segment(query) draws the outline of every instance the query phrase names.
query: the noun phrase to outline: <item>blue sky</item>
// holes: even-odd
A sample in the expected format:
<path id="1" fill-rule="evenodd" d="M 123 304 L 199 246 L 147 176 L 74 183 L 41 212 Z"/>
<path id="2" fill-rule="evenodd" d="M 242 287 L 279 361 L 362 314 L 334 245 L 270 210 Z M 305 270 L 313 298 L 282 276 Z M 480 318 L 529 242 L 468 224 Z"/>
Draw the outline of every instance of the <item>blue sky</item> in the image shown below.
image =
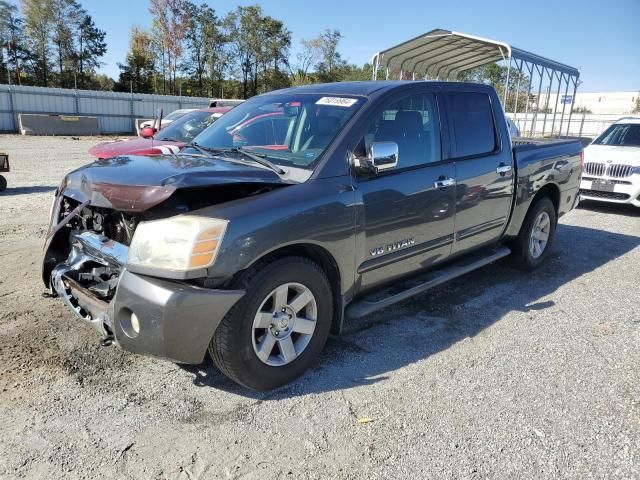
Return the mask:
<path id="1" fill-rule="evenodd" d="M 266 13 L 283 21 L 293 34 L 294 53 L 301 39 L 315 36 L 326 28 L 338 28 L 344 37 L 339 48 L 344 58 L 358 65 L 369 61 L 373 53 L 435 28 L 443 28 L 498 40 L 580 68 L 583 83 L 579 89 L 586 92 L 630 90 L 640 90 L 640 0 L 540 0 L 529 2 L 513 0 L 396 0 L 383 2 L 379 0 L 324 0 L 311 2 L 306 0 L 217 1 L 207 0 L 220 16 L 239 5 L 260 4 Z M 114 77 L 118 74 L 117 62 L 123 62 L 128 46 L 129 31 L 132 25 L 151 26 L 147 0 L 79 0 L 92 15 L 97 25 L 107 31 L 108 50 L 102 71 Z"/>

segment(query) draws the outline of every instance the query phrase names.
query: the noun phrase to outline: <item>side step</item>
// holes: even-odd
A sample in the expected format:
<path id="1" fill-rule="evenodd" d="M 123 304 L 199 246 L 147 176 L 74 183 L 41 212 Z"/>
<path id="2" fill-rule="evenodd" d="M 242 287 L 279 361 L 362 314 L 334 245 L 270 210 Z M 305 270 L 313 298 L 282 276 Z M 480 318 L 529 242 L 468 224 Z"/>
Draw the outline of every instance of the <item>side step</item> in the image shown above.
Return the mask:
<path id="1" fill-rule="evenodd" d="M 369 314 L 397 303 L 479 268 L 509 255 L 512 251 L 506 246 L 490 247 L 464 256 L 441 268 L 432 270 L 394 285 L 372 293 L 350 304 L 345 311 L 348 318 L 359 319 Z"/>

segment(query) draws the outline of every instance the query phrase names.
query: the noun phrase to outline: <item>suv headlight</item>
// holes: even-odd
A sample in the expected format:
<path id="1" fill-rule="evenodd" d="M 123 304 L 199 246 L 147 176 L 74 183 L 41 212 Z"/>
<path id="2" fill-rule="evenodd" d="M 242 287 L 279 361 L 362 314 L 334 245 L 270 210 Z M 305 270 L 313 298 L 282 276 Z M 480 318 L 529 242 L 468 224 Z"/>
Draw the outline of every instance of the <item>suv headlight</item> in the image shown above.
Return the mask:
<path id="1" fill-rule="evenodd" d="M 209 267 L 214 263 L 216 255 L 224 235 L 228 221 L 226 220 L 188 215 L 181 215 L 168 219 L 142 222 L 137 226 L 129 250 L 128 265 L 171 271 L 186 271 Z"/>

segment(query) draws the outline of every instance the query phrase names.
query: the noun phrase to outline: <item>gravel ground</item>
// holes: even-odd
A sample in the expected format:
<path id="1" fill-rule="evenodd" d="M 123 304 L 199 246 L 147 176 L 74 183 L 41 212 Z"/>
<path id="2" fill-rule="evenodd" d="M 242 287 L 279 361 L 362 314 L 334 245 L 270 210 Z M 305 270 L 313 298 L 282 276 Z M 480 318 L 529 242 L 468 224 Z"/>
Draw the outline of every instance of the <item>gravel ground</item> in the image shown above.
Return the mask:
<path id="1" fill-rule="evenodd" d="M 88 161 L 87 150 L 97 139 L 0 137 L 0 149 L 10 153 L 9 189 L 0 198 L 0 478 L 351 478 L 506 478 L 640 478 L 640 309 L 638 301 L 640 270 L 640 210 L 585 204 L 562 219 L 553 254 L 544 268 L 527 275 L 497 263 L 362 321 L 349 324 L 343 337 L 331 339 L 318 363 L 299 381 L 278 391 L 259 394 L 243 390 L 222 376 L 209 361 L 199 367 L 184 366 L 98 346 L 97 334 L 73 318 L 59 300 L 41 298 L 40 262 L 50 200 L 63 173 Z"/>

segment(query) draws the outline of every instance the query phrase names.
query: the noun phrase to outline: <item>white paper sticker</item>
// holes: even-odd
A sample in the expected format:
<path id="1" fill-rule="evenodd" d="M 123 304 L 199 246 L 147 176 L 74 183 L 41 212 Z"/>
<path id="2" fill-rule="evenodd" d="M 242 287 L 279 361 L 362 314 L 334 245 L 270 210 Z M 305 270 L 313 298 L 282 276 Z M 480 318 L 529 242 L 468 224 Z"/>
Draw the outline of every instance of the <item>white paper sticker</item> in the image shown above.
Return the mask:
<path id="1" fill-rule="evenodd" d="M 357 99 L 340 97 L 321 97 L 316 103 L 316 105 L 325 105 L 332 106 L 343 107 L 347 108 L 353 106 L 357 101 Z"/>

